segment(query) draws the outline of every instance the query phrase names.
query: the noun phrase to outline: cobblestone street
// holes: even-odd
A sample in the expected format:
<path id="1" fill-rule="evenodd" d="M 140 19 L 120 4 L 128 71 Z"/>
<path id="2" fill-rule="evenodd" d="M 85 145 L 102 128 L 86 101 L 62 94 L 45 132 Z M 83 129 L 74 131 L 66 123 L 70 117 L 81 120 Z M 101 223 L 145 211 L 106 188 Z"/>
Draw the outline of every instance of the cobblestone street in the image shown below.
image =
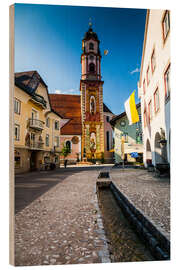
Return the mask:
<path id="1" fill-rule="evenodd" d="M 24 204 L 25 208 L 16 214 L 16 243 L 15 247 L 16 259 L 16 265 L 64 264 L 91 263 L 96 263 L 101 262 L 102 256 L 98 256 L 104 253 L 104 238 L 100 230 L 102 224 L 96 207 L 95 186 L 96 179 L 98 175 L 98 171 L 93 169 L 85 171 L 78 169 L 68 169 L 65 172 L 63 169 L 52 172 L 31 173 L 17 177 L 16 186 L 16 204 L 19 209 L 23 207 L 22 197 L 25 198 Z M 27 199 L 34 192 L 36 193 L 35 200 L 28 204 Z"/>
<path id="2" fill-rule="evenodd" d="M 154 173 L 147 172 L 146 170 L 141 170 L 137 169 L 135 170 L 131 169 L 127 170 L 111 169 L 111 180 L 114 182 L 124 195 L 128 197 L 130 201 L 134 204 L 136 208 L 140 209 L 147 217 L 153 221 L 156 226 L 165 234 L 167 238 L 170 238 L 170 182 L 169 178 L 162 178 L 154 177 Z"/>
<path id="3" fill-rule="evenodd" d="M 95 186 L 99 172 L 103 167 L 95 168 L 73 168 L 61 169 L 51 172 L 39 172 L 23 174 L 16 177 L 16 211 L 15 244 L 15 265 L 34 265 L 91 263 L 110 262 L 109 257 L 107 242 L 104 232 L 101 217 L 97 203 L 97 198 L 95 192 Z M 112 169 L 110 173 L 113 181 L 130 200 L 169 235 L 170 226 L 169 201 L 169 180 L 155 178 L 144 170 L 128 170 Z M 103 170 L 111 169 L 107 167 Z"/>

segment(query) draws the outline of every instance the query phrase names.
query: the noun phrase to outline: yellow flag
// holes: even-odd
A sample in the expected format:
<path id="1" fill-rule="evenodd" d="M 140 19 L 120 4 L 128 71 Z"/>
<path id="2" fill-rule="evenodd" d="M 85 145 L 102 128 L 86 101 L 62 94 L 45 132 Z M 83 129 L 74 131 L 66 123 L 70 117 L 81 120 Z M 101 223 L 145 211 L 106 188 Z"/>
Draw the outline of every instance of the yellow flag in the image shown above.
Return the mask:
<path id="1" fill-rule="evenodd" d="M 126 113 L 129 121 L 129 125 L 131 125 L 137 122 L 139 122 L 139 117 L 135 102 L 135 90 L 126 101 L 124 104 Z"/>

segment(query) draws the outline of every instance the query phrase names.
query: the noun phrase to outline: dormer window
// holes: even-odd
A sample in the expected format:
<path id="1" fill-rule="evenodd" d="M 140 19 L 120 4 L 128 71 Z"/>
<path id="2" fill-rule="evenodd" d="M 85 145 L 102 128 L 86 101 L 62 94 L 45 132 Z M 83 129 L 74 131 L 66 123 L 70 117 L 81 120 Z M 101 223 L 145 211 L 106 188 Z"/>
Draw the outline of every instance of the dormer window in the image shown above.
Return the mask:
<path id="1" fill-rule="evenodd" d="M 92 63 L 90 63 L 89 67 L 89 71 L 92 73 L 96 72 L 95 71 L 95 65 Z"/>
<path id="2" fill-rule="evenodd" d="M 94 45 L 91 41 L 89 44 L 89 50 L 94 50 Z"/>

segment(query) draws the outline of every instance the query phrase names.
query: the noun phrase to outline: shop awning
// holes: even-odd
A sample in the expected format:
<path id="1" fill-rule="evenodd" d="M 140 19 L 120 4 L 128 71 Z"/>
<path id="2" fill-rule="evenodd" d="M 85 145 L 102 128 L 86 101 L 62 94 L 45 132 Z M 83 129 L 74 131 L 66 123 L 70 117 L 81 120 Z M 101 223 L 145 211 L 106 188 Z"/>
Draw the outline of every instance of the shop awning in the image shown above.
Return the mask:
<path id="1" fill-rule="evenodd" d="M 137 152 L 133 152 L 131 153 L 130 154 L 132 158 L 137 158 L 139 156 Z"/>

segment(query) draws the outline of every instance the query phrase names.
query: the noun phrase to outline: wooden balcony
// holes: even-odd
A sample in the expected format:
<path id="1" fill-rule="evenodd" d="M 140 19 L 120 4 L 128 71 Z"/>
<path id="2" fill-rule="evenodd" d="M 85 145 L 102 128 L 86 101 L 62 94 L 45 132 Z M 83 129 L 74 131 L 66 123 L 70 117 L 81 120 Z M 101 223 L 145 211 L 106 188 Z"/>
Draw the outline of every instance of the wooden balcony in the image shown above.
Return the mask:
<path id="1" fill-rule="evenodd" d="M 44 122 L 40 120 L 36 119 L 28 119 L 28 127 L 38 130 L 43 130 L 44 128 Z"/>

